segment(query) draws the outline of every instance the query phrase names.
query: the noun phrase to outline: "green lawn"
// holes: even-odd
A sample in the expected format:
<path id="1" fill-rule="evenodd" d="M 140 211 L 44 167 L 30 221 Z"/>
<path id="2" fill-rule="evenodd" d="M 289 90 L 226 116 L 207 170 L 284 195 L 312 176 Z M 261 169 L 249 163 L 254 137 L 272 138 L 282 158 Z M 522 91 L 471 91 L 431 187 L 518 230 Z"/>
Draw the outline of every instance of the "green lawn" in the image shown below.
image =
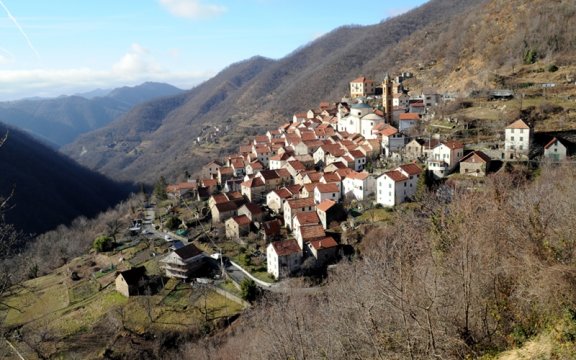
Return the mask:
<path id="1" fill-rule="evenodd" d="M 392 213 L 388 209 L 380 208 L 375 208 L 364 211 L 357 219 L 357 220 L 364 222 L 376 222 L 389 221 L 391 218 Z"/>

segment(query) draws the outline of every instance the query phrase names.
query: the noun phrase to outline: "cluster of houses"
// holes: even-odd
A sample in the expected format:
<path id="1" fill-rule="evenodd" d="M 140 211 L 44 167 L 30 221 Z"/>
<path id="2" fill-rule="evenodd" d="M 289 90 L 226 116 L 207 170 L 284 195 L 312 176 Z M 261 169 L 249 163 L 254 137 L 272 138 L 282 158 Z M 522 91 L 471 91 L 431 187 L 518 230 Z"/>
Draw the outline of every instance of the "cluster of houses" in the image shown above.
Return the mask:
<path id="1" fill-rule="evenodd" d="M 266 249 L 268 270 L 276 279 L 298 271 L 305 259 L 314 259 L 319 265 L 331 261 L 337 254 L 338 242 L 326 232 L 347 218 L 342 203 L 370 200 L 385 207 L 393 207 L 414 197 L 420 178 L 425 174 L 420 164 L 424 164 L 430 176 L 439 179 L 448 175 L 459 166 L 462 174 L 484 177 L 490 166 L 491 157 L 480 151 L 464 152 L 464 146 L 460 141 L 414 137 L 411 131 L 418 126 L 426 109 L 441 101 L 441 96 L 433 92 L 426 92 L 414 99 L 408 96 L 399 78 L 394 81 L 387 76 L 382 83 L 382 103 L 372 107 L 364 100 L 377 93 L 374 81 L 361 77 L 350 82 L 350 94 L 356 103 L 321 103 L 318 108 L 295 114 L 291 121 L 252 139 L 239 147 L 238 152 L 220 160 L 211 161 L 202 168 L 202 178 L 168 186 L 167 192 L 176 198 L 191 192 L 200 199 L 207 200 L 213 223 L 223 223 L 227 238 L 238 239 L 257 231 L 269 244 Z M 521 119 L 506 127 L 504 150 L 501 157 L 506 160 L 519 160 L 529 157 L 531 130 Z M 566 156 L 566 149 L 558 139 L 554 139 L 544 148 L 550 158 L 561 160 Z M 380 158 L 397 158 L 401 165 L 377 174 L 371 170 Z M 171 266 L 169 275 L 179 277 L 178 266 Z M 187 269 L 185 261 L 170 258 L 166 258 Z"/>

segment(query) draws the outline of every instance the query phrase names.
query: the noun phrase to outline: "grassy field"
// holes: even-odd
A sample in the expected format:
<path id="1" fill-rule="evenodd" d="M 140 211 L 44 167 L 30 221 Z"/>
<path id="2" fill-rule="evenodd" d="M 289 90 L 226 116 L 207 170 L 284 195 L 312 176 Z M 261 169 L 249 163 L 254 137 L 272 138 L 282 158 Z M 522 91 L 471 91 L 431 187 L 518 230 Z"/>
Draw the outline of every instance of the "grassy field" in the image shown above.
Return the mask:
<path id="1" fill-rule="evenodd" d="M 67 269 L 62 268 L 52 274 L 25 282 L 2 300 L 8 306 L 0 306 L 0 317 L 3 327 L 9 329 L 19 328 L 18 333 L 26 335 L 26 341 L 17 339 L 12 341 L 15 347 L 28 354 L 32 353 L 28 344 L 31 338 L 38 342 L 35 351 L 43 351 L 42 355 L 48 357 L 59 356 L 70 351 L 69 346 L 87 341 L 95 331 L 104 331 L 102 341 L 92 341 L 93 349 L 89 349 L 91 355 L 101 353 L 118 330 L 118 324 L 132 332 L 140 334 L 147 332 L 166 331 L 181 331 L 204 327 L 210 328 L 213 321 L 231 316 L 243 310 L 243 306 L 220 295 L 208 287 L 196 287 L 173 280 L 169 280 L 158 294 L 150 296 L 135 296 L 127 298 L 115 291 L 113 282 L 106 286 L 90 276 L 74 281 L 70 279 Z M 143 263 L 152 274 L 159 271 L 156 258 Z M 0 350 L 8 354 L 11 350 L 5 348 L 5 344 Z"/>

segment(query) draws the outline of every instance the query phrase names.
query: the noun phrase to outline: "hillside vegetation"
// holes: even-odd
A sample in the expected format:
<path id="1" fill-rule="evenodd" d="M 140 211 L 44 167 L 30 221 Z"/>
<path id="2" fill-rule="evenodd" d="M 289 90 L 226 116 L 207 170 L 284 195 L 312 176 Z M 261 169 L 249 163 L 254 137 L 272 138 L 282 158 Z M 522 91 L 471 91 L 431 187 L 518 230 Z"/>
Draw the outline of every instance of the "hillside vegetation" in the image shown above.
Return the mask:
<path id="1" fill-rule="evenodd" d="M 360 239 L 360 252 L 353 261 L 338 264 L 320 296 L 270 296 L 248 314 L 234 334 L 208 339 L 199 344 L 191 344 L 179 354 L 184 357 L 228 358 L 235 354 L 244 359 L 426 359 L 435 358 L 456 359 L 477 358 L 483 356 L 487 359 L 501 351 L 523 345 L 540 332 L 551 334 L 556 358 L 573 358 L 576 354 L 574 331 L 576 323 L 576 244 L 574 240 L 576 170 L 570 165 L 556 167 L 543 167 L 535 178 L 528 181 L 523 170 L 497 174 L 487 179 L 480 188 L 453 191 L 450 202 L 443 202 L 433 193 L 423 197 L 418 205 L 398 208 L 389 222 L 369 224 L 348 239 Z"/>
<path id="2" fill-rule="evenodd" d="M 106 210 L 127 197 L 132 188 L 130 184 L 120 184 L 82 166 L 22 132 L 4 125 L 0 123 L 0 134 L 8 136 L 0 151 L 0 198 L 6 198 L 13 192 L 9 210 L 4 214 L 6 222 L 27 233 L 42 233 L 63 224 L 68 224 L 78 216 L 92 217 Z"/>

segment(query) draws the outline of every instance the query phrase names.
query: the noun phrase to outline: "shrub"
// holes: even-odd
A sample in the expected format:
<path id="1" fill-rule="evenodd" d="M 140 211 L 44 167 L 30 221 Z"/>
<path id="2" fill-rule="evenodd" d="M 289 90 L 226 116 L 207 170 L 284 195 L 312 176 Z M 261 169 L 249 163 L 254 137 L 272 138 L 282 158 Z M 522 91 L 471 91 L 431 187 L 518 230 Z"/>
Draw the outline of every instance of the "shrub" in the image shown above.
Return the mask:
<path id="1" fill-rule="evenodd" d="M 250 279 L 246 278 L 240 283 L 241 289 L 241 297 L 245 300 L 251 302 L 252 302 L 256 300 L 258 295 L 258 288 L 254 281 Z"/>
<path id="2" fill-rule="evenodd" d="M 559 70 L 558 66 L 554 65 L 556 64 L 552 64 L 548 66 L 547 69 L 548 72 L 555 72 Z"/>
<path id="3" fill-rule="evenodd" d="M 170 230 L 176 230 L 180 226 L 182 222 L 179 218 L 173 216 L 169 218 L 168 219 L 165 224 L 166 228 L 167 228 Z"/>
<path id="4" fill-rule="evenodd" d="M 93 243 L 93 248 L 98 252 L 106 252 L 112 250 L 114 247 L 114 243 L 112 238 L 108 236 L 104 235 L 101 235 L 96 238 Z"/>

